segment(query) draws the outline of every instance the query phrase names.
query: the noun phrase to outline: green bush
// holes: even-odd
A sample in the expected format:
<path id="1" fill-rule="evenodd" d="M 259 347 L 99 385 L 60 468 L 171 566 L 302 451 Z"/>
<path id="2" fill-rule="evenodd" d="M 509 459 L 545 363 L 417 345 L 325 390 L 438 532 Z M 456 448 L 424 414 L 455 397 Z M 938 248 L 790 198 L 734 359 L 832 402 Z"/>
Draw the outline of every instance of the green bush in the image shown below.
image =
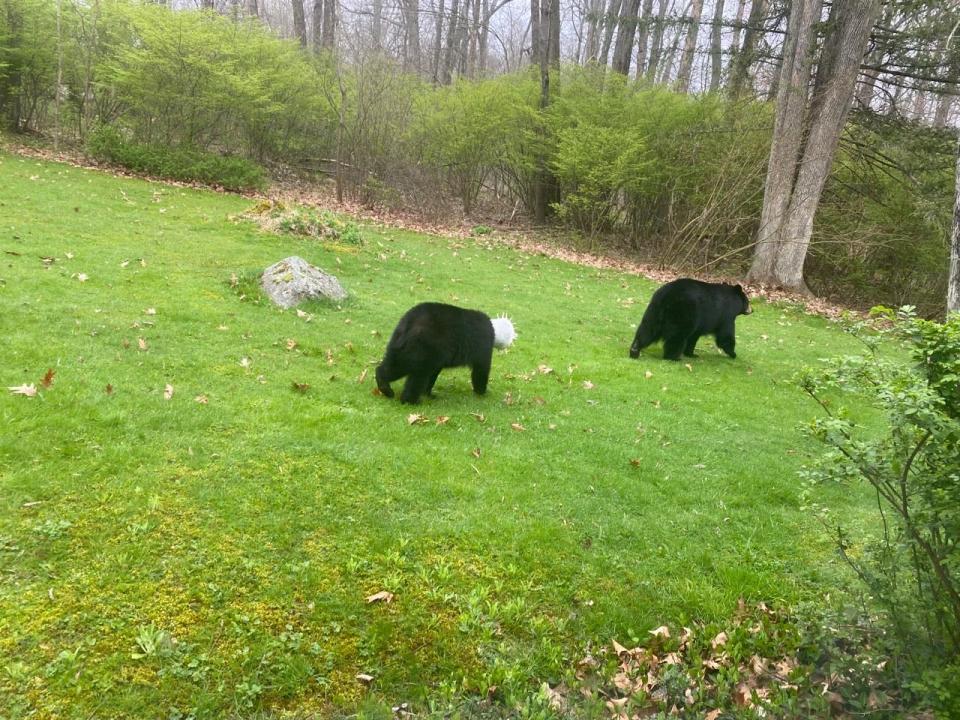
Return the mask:
<path id="1" fill-rule="evenodd" d="M 960 688 L 955 671 L 960 650 L 960 490 L 960 314 L 953 314 L 943 323 L 919 319 L 909 307 L 897 313 L 883 308 L 877 311 L 886 324 L 876 333 L 861 321 L 850 329 L 865 342 L 866 354 L 835 359 L 825 370 L 804 372 L 799 379 L 802 388 L 819 403 L 825 414 L 811 423 L 810 433 L 829 448 L 822 461 L 804 472 L 807 482 L 865 482 L 875 494 L 880 515 L 875 536 L 855 537 L 840 526 L 833 527 L 839 551 L 881 609 L 888 629 L 909 669 L 914 689 L 928 695 L 927 700 L 953 718 L 960 712 Z M 831 396 L 837 391 L 849 393 L 879 411 L 884 423 L 881 433 L 870 432 L 871 423 L 836 405 Z M 879 341 L 888 336 L 902 342 L 913 363 L 882 353 Z M 829 515 L 820 507 L 820 516 L 830 523 Z"/>
<path id="2" fill-rule="evenodd" d="M 125 142 L 117 128 L 104 126 L 91 133 L 86 147 L 92 157 L 138 172 L 164 178 L 217 186 L 236 191 L 262 189 L 266 184 L 266 179 L 262 168 L 247 159 L 236 157 L 227 157 L 188 148 L 174 148 Z"/>

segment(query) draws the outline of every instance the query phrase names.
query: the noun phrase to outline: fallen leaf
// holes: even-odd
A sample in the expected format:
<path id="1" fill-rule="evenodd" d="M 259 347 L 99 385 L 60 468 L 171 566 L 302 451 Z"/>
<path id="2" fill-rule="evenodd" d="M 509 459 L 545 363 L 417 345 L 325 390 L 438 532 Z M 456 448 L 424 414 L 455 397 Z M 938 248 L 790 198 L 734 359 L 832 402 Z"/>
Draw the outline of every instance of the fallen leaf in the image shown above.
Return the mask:
<path id="1" fill-rule="evenodd" d="M 722 710 L 718 709 L 709 711 L 704 717 L 704 720 L 716 720 L 722 715 Z"/>
<path id="2" fill-rule="evenodd" d="M 688 371 L 693 372 L 693 368 L 691 364 L 689 363 L 685 363 L 684 366 Z"/>
<path id="3" fill-rule="evenodd" d="M 239 283 L 239 279 L 236 273 L 231 273 L 230 279 L 230 283 L 231 287 L 236 288 Z M 141 259 L 141 263 L 144 264 L 142 260 Z"/>
<path id="4" fill-rule="evenodd" d="M 146 308 L 143 312 L 147 315 L 156 315 L 157 312 L 155 308 Z"/>
<path id="5" fill-rule="evenodd" d="M 369 603 L 383 602 L 388 603 L 392 602 L 394 595 L 393 593 L 383 590 L 366 597 L 366 602 Z"/>
<path id="6" fill-rule="evenodd" d="M 525 431 L 525 428 L 522 424 L 518 423 L 511 423 L 511 428 L 515 430 L 520 432 Z"/>
<path id="7" fill-rule="evenodd" d="M 112 384 L 107 384 L 105 388 L 105 393 L 108 395 L 112 395 L 114 391 Z"/>
<path id="8" fill-rule="evenodd" d="M 208 397 L 204 394 L 200 394 L 194 398 L 195 402 L 199 403 L 200 404 L 208 404 Z"/>
<path id="9" fill-rule="evenodd" d="M 751 707 L 753 704 L 751 688 L 745 683 L 739 683 L 734 691 L 733 696 L 735 704 L 741 707 Z"/>
<path id="10" fill-rule="evenodd" d="M 373 682 L 374 676 L 368 674 L 362 673 L 358 673 L 355 677 L 357 680 L 365 684 L 369 684 Z"/>
<path id="11" fill-rule="evenodd" d="M 437 425 L 443 425 L 447 423 L 450 419 L 450 418 L 451 417 L 442 415 L 437 417 L 435 421 Z"/>
<path id="12" fill-rule="evenodd" d="M 7 388 L 13 395 L 22 395 L 28 397 L 35 397 L 37 394 L 37 388 L 32 384 L 26 384 L 19 386 L 12 386 Z"/>
<path id="13" fill-rule="evenodd" d="M 138 337 L 138 346 L 139 350 L 144 351 L 148 350 L 148 345 L 146 340 L 142 337 Z"/>
<path id="14" fill-rule="evenodd" d="M 65 256 L 68 259 L 72 259 L 74 258 L 74 254 L 71 252 L 67 252 L 66 251 Z"/>
<path id="15" fill-rule="evenodd" d="M 358 384 L 362 384 L 364 381 L 366 377 L 368 372 L 368 368 L 365 368 L 361 373 L 357 381 Z"/>
<path id="16" fill-rule="evenodd" d="M 726 644 L 728 637 L 725 632 L 720 632 L 711 642 L 711 648 L 715 649 Z"/>
<path id="17" fill-rule="evenodd" d="M 663 625 L 648 632 L 655 637 L 662 637 L 666 639 L 671 637 L 669 629 L 666 625 Z"/>
<path id="18" fill-rule="evenodd" d="M 249 357 L 244 356 L 240 359 L 239 364 L 241 367 L 245 368 L 249 368 L 251 364 L 251 361 Z"/>
<path id="19" fill-rule="evenodd" d="M 429 420 L 426 416 L 418 413 L 412 413 L 408 415 L 407 420 L 408 425 L 421 424 L 425 423 Z"/>
<path id="20" fill-rule="evenodd" d="M 589 380 L 585 380 L 582 384 L 584 389 L 585 389 L 589 390 L 594 388 L 595 387 L 593 383 Z"/>
<path id="21" fill-rule="evenodd" d="M 166 384 L 164 390 L 163 396 L 166 401 L 172 399 L 174 392 L 174 387 L 170 384 Z"/>
<path id="22" fill-rule="evenodd" d="M 48 369 L 40 382 L 41 386 L 45 389 L 50 387 L 52 385 L 55 374 L 54 369 Z"/>
<path id="23" fill-rule="evenodd" d="M 647 379 L 649 379 L 653 377 L 653 373 L 649 370 L 647 370 L 646 372 L 645 370 L 644 377 Z"/>
<path id="24" fill-rule="evenodd" d="M 306 393 L 310 386 L 309 384 L 305 383 L 298 383 L 294 381 L 292 384 L 292 389 L 300 393 Z"/>
<path id="25" fill-rule="evenodd" d="M 630 460 L 630 464 L 634 467 L 639 467 L 641 464 L 641 460 L 637 458 L 634 458 Z"/>
<path id="26" fill-rule="evenodd" d="M 78 281 L 82 283 L 87 281 L 90 277 L 84 273 L 79 273 L 76 277 Z"/>
<path id="27" fill-rule="evenodd" d="M 485 415 L 484 415 L 480 413 L 471 413 L 471 414 L 478 422 L 483 423 L 485 422 Z"/>
<path id="28" fill-rule="evenodd" d="M 295 349 L 297 346 L 297 341 L 294 339 L 287 339 L 286 344 L 286 349 L 289 351 Z"/>
<path id="29" fill-rule="evenodd" d="M 540 364 L 538 367 L 538 372 L 541 374 L 549 374 L 553 373 L 553 369 L 548 366 L 544 364 Z"/>
<path id="30" fill-rule="evenodd" d="M 473 449 L 471 453 L 475 458 L 479 459 L 481 456 L 481 449 L 478 447 Z"/>

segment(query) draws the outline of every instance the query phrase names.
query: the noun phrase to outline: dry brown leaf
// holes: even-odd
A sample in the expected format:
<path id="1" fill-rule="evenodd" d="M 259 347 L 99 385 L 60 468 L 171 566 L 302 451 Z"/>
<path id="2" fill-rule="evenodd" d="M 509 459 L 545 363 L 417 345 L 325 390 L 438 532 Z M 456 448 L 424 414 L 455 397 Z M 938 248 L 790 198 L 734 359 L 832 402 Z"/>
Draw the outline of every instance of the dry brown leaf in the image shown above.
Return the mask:
<path id="1" fill-rule="evenodd" d="M 137 341 L 139 350 L 144 351 L 148 350 L 148 345 L 146 340 L 142 337 L 138 337 Z"/>
<path id="2" fill-rule="evenodd" d="M 166 384 L 164 389 L 163 396 L 165 400 L 169 400 L 173 398 L 174 392 L 174 387 L 170 384 Z"/>
<path id="3" fill-rule="evenodd" d="M 358 673 L 354 678 L 362 683 L 368 685 L 374 681 L 374 676 L 364 673 Z"/>
<path id="4" fill-rule="evenodd" d="M 711 648 L 715 649 L 722 646 L 726 644 L 728 637 L 725 632 L 720 632 L 711 642 Z"/>
<path id="5" fill-rule="evenodd" d="M 55 374 L 55 372 L 52 368 L 47 370 L 40 382 L 41 387 L 45 389 L 49 388 L 52 385 Z"/>
<path id="6" fill-rule="evenodd" d="M 425 423 L 429 420 L 425 415 L 417 413 L 412 413 L 407 416 L 407 421 L 408 425 L 421 424 Z"/>
<path id="7" fill-rule="evenodd" d="M 383 602 L 388 603 L 392 602 L 394 595 L 393 593 L 384 590 L 366 597 L 366 602 L 369 603 Z"/>
<path id="8" fill-rule="evenodd" d="M 297 347 L 297 341 L 291 338 L 286 340 L 286 348 L 289 352 Z"/>
<path id="9" fill-rule="evenodd" d="M 705 716 L 703 720 L 716 720 L 722 715 L 722 710 L 718 709 L 709 711 Z"/>
<path id="10" fill-rule="evenodd" d="M 144 310 L 144 314 L 152 316 L 157 314 L 157 312 L 155 308 L 147 308 Z"/>
<path id="11" fill-rule="evenodd" d="M 82 283 L 87 281 L 90 277 L 84 273 L 80 273 L 76 276 L 78 281 Z"/>
<path id="12" fill-rule="evenodd" d="M 685 363 L 684 366 L 688 371 L 693 372 L 693 368 L 691 364 L 689 363 Z"/>
<path id="13" fill-rule="evenodd" d="M 368 368 L 364 368 L 359 377 L 357 381 L 358 384 L 362 384 L 364 381 L 368 373 Z"/>
<path id="14" fill-rule="evenodd" d="M 19 386 L 13 386 L 7 387 L 11 394 L 16 395 L 20 395 L 28 397 L 35 397 L 37 394 L 37 388 L 32 384 L 24 384 Z"/>
<path id="15" fill-rule="evenodd" d="M 515 430 L 516 431 L 521 432 L 525 431 L 525 427 L 522 424 L 518 423 L 511 423 L 511 428 Z"/>
<path id="16" fill-rule="evenodd" d="M 478 446 L 471 451 L 472 456 L 478 459 L 481 457 L 481 450 Z"/>
<path id="17" fill-rule="evenodd" d="M 635 467 L 640 467 L 641 463 L 641 460 L 637 458 L 634 458 L 630 460 L 630 464 Z"/>
<path id="18" fill-rule="evenodd" d="M 584 380 L 582 384 L 584 389 L 585 389 L 589 390 L 594 388 L 595 386 L 591 381 L 587 380 Z"/>
<path id="19" fill-rule="evenodd" d="M 292 384 L 292 389 L 302 394 L 307 392 L 311 386 L 306 383 L 298 383 L 294 381 Z"/>
<path id="20" fill-rule="evenodd" d="M 553 369 L 548 366 L 544 364 L 540 364 L 538 367 L 538 372 L 541 374 L 549 374 L 553 373 Z"/>
<path id="21" fill-rule="evenodd" d="M 485 422 L 485 415 L 481 413 L 471 413 L 471 414 L 478 422 L 483 423 Z"/>
<path id="22" fill-rule="evenodd" d="M 739 683 L 733 692 L 733 699 L 735 704 L 741 707 L 752 707 L 754 703 L 752 697 L 752 689 L 745 683 Z"/>
<path id="23" fill-rule="evenodd" d="M 448 416 L 444 416 L 442 415 L 437 417 L 435 421 L 436 425 L 443 425 L 450 421 L 450 417 Z"/>
<path id="24" fill-rule="evenodd" d="M 648 632 L 655 637 L 662 637 L 666 639 L 671 637 L 669 629 L 666 625 L 663 625 Z"/>
<path id="25" fill-rule="evenodd" d="M 669 652 L 663 659 L 663 663 L 667 665 L 681 665 L 683 661 L 682 657 L 678 653 L 674 652 Z"/>
<path id="26" fill-rule="evenodd" d="M 646 372 L 645 370 L 644 377 L 647 379 L 649 379 L 653 377 L 653 373 L 649 370 L 647 370 Z"/>
<path id="27" fill-rule="evenodd" d="M 208 398 L 206 394 L 200 394 L 193 399 L 199 404 L 208 404 Z"/>
<path id="28" fill-rule="evenodd" d="M 105 388 L 105 393 L 108 395 L 112 395 L 114 391 L 112 384 L 107 384 Z"/>

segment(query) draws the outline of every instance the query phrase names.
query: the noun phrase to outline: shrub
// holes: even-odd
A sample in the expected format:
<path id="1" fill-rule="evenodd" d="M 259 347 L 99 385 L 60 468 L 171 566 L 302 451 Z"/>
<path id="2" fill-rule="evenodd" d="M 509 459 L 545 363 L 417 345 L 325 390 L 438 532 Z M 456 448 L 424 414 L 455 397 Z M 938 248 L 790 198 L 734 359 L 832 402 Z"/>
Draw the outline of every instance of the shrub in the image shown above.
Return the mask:
<path id="1" fill-rule="evenodd" d="M 104 126 L 91 133 L 87 146 L 88 152 L 96 159 L 118 165 L 134 171 L 169 179 L 220 186 L 230 190 L 239 191 L 264 188 L 266 182 L 264 172 L 258 165 L 244 158 L 221 156 L 189 148 L 173 148 L 157 145 L 138 144 L 125 142 L 119 131 L 111 126 Z"/>
<path id="2" fill-rule="evenodd" d="M 960 648 L 960 479 L 960 313 L 941 323 L 919 319 L 908 306 L 898 313 L 882 308 L 876 311 L 887 324 L 874 334 L 864 322 L 850 329 L 864 341 L 865 355 L 838 358 L 822 371 L 805 371 L 799 378 L 800 385 L 826 413 L 811 423 L 810 433 L 829 448 L 821 462 L 803 472 L 808 482 L 866 482 L 876 495 L 879 514 L 876 536 L 855 537 L 842 527 L 834 527 L 839 552 L 881 608 L 885 622 L 910 670 L 914 687 L 953 718 L 960 712 L 960 684 L 956 679 L 956 658 Z M 834 391 L 850 393 L 882 413 L 882 432 L 870 433 L 871 422 L 842 407 L 834 408 L 829 395 Z M 914 363 L 905 363 L 883 351 L 879 341 L 892 337 L 904 345 Z M 821 518 L 830 518 L 821 508 Z"/>

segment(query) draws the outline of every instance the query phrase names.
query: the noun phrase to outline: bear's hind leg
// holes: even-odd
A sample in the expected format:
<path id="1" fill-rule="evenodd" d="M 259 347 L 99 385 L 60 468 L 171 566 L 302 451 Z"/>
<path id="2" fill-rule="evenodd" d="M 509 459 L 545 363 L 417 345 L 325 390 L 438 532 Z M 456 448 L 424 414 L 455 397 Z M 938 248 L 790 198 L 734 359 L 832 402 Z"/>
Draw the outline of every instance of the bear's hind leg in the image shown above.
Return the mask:
<path id="1" fill-rule="evenodd" d="M 400 397 L 401 403 L 415 404 L 419 402 L 419 398 L 426 390 L 431 378 L 435 375 L 432 368 L 427 370 L 417 370 L 409 374 Z"/>
<path id="2" fill-rule="evenodd" d="M 487 388 L 491 366 L 491 358 L 487 357 L 484 362 L 474 363 L 471 368 L 471 377 L 473 389 L 476 394 L 481 395 L 485 394 Z"/>
<path id="3" fill-rule="evenodd" d="M 674 327 L 664 332 L 664 347 L 663 358 L 675 361 L 680 360 L 681 354 L 687 344 L 688 340 L 689 334 L 687 329 Z"/>
<path id="4" fill-rule="evenodd" d="M 695 348 L 700 336 L 697 334 L 693 334 L 687 341 L 684 348 L 683 354 L 688 357 L 697 357 L 695 353 Z"/>

